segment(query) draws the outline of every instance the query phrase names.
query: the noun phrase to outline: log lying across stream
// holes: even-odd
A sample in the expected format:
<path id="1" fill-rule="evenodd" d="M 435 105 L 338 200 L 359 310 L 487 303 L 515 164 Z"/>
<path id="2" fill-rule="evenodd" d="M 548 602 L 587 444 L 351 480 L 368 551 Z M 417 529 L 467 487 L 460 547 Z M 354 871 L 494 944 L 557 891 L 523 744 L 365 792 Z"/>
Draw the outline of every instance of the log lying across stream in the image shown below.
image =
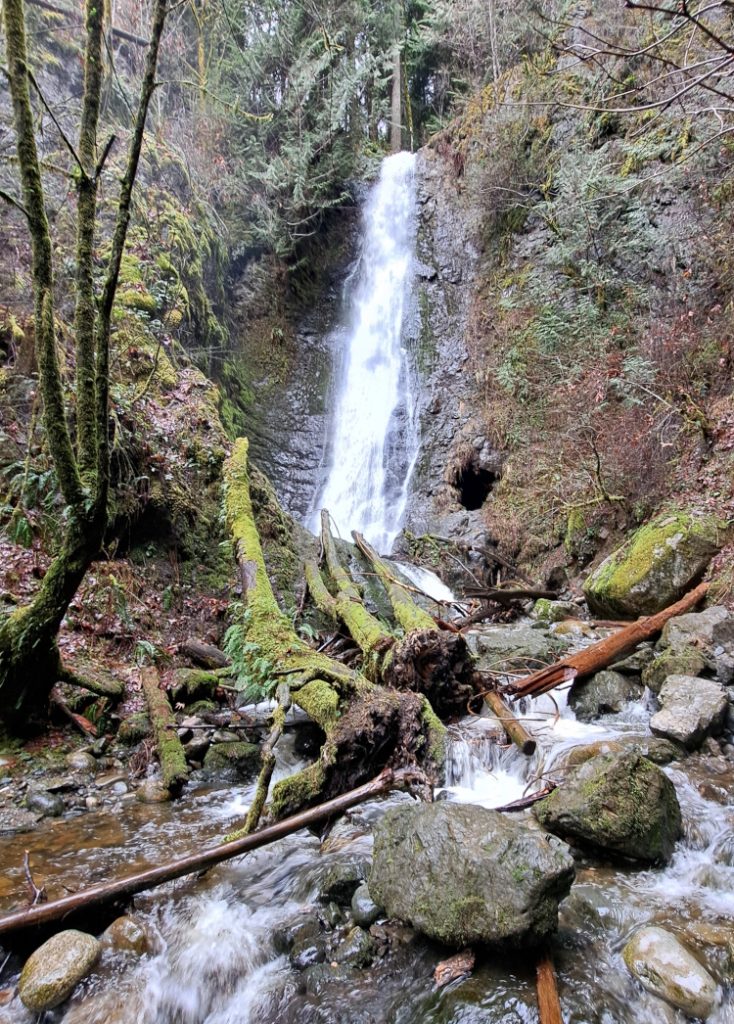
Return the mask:
<path id="1" fill-rule="evenodd" d="M 686 613 L 703 599 L 708 589 L 708 583 L 702 583 L 677 602 L 658 613 L 631 623 L 605 639 L 519 680 L 511 686 L 510 691 L 513 700 L 545 693 L 564 683 L 587 677 L 605 668 L 617 659 L 630 652 L 642 642 L 657 635 L 669 619 Z"/>
<path id="2" fill-rule="evenodd" d="M 109 903 L 128 899 L 138 893 L 182 877 L 208 869 L 222 862 L 269 844 L 300 830 L 319 823 L 369 799 L 415 782 L 424 782 L 423 777 L 408 768 L 396 771 L 386 770 L 368 783 L 317 806 L 233 841 L 153 867 L 111 882 L 102 883 L 76 893 L 10 913 L 0 919 L 0 936 L 6 936 L 34 927 L 63 921 L 70 915 Z"/>

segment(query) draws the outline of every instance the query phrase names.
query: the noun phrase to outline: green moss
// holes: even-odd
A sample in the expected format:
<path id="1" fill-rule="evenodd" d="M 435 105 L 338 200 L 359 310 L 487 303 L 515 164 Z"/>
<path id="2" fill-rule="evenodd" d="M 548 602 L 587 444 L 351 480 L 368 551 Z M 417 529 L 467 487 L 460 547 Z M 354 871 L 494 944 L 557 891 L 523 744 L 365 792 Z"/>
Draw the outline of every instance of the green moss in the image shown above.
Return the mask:
<path id="1" fill-rule="evenodd" d="M 421 719 L 426 731 L 429 758 L 441 772 L 445 766 L 447 730 L 436 714 L 428 700 L 424 698 L 424 704 Z"/>
<path id="2" fill-rule="evenodd" d="M 278 820 L 310 805 L 320 797 L 325 783 L 325 772 L 321 762 L 315 762 L 304 770 L 277 783 L 273 790 L 270 807 L 273 818 Z"/>
<path id="3" fill-rule="evenodd" d="M 139 291 L 131 289 L 118 291 L 117 300 L 124 307 L 146 313 L 152 317 L 157 313 L 158 305 L 154 297 L 148 291 Z"/>
<path id="4" fill-rule="evenodd" d="M 145 712 L 138 712 L 131 715 L 122 721 L 118 730 L 117 736 L 120 742 L 131 745 L 136 744 L 151 734 L 152 730 L 150 718 Z"/>

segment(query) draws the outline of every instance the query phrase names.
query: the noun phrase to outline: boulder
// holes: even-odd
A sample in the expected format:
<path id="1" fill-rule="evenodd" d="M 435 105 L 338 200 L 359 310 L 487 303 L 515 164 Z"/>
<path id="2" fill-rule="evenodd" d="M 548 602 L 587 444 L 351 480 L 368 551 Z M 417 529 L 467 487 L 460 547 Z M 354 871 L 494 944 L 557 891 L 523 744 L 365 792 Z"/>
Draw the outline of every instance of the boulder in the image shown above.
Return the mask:
<path id="1" fill-rule="evenodd" d="M 92 754 L 86 751 L 80 750 L 72 752 L 66 756 L 65 761 L 67 766 L 74 771 L 88 773 L 92 773 L 96 772 L 98 766 L 96 760 Z"/>
<path id="2" fill-rule="evenodd" d="M 456 947 L 479 941 L 505 947 L 538 942 L 556 929 L 559 903 L 569 892 L 575 873 L 573 861 L 566 846 L 509 817 L 477 806 L 442 802 L 392 808 L 376 826 L 372 869 L 369 880 L 369 892 L 390 917 L 401 919 L 431 938 Z"/>
<path id="3" fill-rule="evenodd" d="M 25 964 L 18 983 L 19 996 L 26 1007 L 35 1012 L 41 1012 L 58 1006 L 68 998 L 78 983 L 90 972 L 101 952 L 101 944 L 94 936 L 75 930 L 66 930 L 56 934 L 34 952 Z"/>
<path id="4" fill-rule="evenodd" d="M 242 776 L 252 775 L 259 769 L 261 761 L 260 756 L 260 748 L 255 744 L 245 742 L 235 741 L 212 744 L 209 748 L 204 759 L 204 768 L 209 771 L 216 772 L 232 772 Z"/>
<path id="5" fill-rule="evenodd" d="M 706 667 L 706 661 L 700 649 L 691 645 L 684 645 L 677 648 L 667 648 L 661 651 L 644 669 L 642 675 L 642 683 L 658 695 L 667 678 L 672 675 L 698 676 Z"/>
<path id="6" fill-rule="evenodd" d="M 361 968 L 368 966 L 374 958 L 376 951 L 375 944 L 369 933 L 363 927 L 354 926 L 347 934 L 334 951 L 333 960 L 338 964 Z"/>
<path id="7" fill-rule="evenodd" d="M 137 789 L 135 794 L 138 801 L 145 804 L 155 804 L 169 802 L 171 799 L 171 794 L 169 790 L 158 777 L 152 777 L 144 780 Z"/>
<path id="8" fill-rule="evenodd" d="M 29 810 L 48 817 L 59 817 L 64 813 L 65 805 L 63 798 L 58 795 L 39 788 L 29 788 L 25 799 L 25 803 Z"/>
<path id="9" fill-rule="evenodd" d="M 611 670 L 604 670 L 597 673 L 589 679 L 574 683 L 569 694 L 568 703 L 579 720 L 589 722 L 605 714 L 619 713 L 628 702 L 639 699 L 644 691 L 638 678 Z"/>
<path id="10" fill-rule="evenodd" d="M 603 561 L 590 575 L 584 585 L 584 594 L 593 613 L 606 618 L 631 617 L 654 614 L 676 601 L 700 578 L 713 555 L 720 549 L 724 539 L 724 525 L 712 517 L 684 512 L 660 516 L 634 533 L 628 542 Z"/>
<path id="11" fill-rule="evenodd" d="M 684 675 L 672 675 L 667 678 L 660 691 L 659 697 L 661 708 L 651 719 L 650 727 L 654 734 L 680 742 L 689 749 L 699 746 L 707 736 L 721 732 L 728 708 L 727 692 L 719 681 Z"/>
<path id="12" fill-rule="evenodd" d="M 706 1019 L 710 1015 L 719 997 L 719 989 L 713 978 L 685 946 L 671 933 L 660 927 L 648 926 L 637 931 L 623 949 L 623 959 L 628 969 L 641 983 L 645 989 L 691 1017 Z"/>
<path id="13" fill-rule="evenodd" d="M 138 743 L 143 739 L 152 734 L 152 727 L 150 719 L 147 713 L 143 712 L 135 712 L 123 720 L 120 724 L 117 735 L 120 742 L 129 745 L 134 745 Z"/>
<path id="14" fill-rule="evenodd" d="M 567 650 L 568 642 L 558 637 L 551 637 L 539 629 L 524 625 L 486 627 L 480 631 L 468 633 L 467 639 L 471 652 L 478 657 L 477 666 L 478 670 L 495 669 L 503 662 L 519 660 L 529 669 L 547 664 L 563 654 Z"/>
<path id="15" fill-rule="evenodd" d="M 727 609 L 721 606 L 712 606 L 700 612 L 693 612 L 672 618 L 665 625 L 659 643 L 661 647 L 667 647 L 678 648 L 690 645 L 701 645 L 710 646 L 713 642 L 714 632 L 722 623 L 726 623 L 731 617 Z"/>
<path id="16" fill-rule="evenodd" d="M 648 863 L 668 862 L 676 840 L 682 833 L 681 812 L 673 784 L 659 768 L 636 751 L 627 752 L 602 754 L 587 761 L 569 773 L 557 790 L 534 807 L 535 816 L 543 827 L 573 844 L 611 855 Z"/>

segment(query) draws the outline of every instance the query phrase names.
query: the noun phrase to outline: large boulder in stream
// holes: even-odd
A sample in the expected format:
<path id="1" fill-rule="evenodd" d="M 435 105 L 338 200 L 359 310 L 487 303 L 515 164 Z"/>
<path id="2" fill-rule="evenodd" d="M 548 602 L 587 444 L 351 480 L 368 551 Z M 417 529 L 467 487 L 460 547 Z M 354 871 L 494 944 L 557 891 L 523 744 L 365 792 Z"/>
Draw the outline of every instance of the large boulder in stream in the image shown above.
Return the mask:
<path id="1" fill-rule="evenodd" d="M 76 986 L 92 969 L 101 952 L 101 944 L 94 936 L 75 930 L 66 930 L 56 934 L 36 950 L 30 957 L 23 968 L 18 985 L 19 996 L 24 1005 L 33 1012 L 42 1012 L 58 1006 L 68 998 Z"/>
<path id="2" fill-rule="evenodd" d="M 684 511 L 660 516 L 634 533 L 627 543 L 608 557 L 593 571 L 584 584 L 584 594 L 592 613 L 607 618 L 632 617 L 654 614 L 676 601 L 701 577 L 708 563 L 724 542 L 724 525 L 711 516 L 699 516 Z"/>
<path id="3" fill-rule="evenodd" d="M 637 700 L 642 696 L 643 688 L 638 677 L 624 674 L 611 670 L 604 670 L 597 673 L 588 679 L 574 682 L 568 695 L 568 703 L 580 721 L 590 722 L 603 715 L 620 713 L 628 702 Z"/>
<path id="4" fill-rule="evenodd" d="M 477 942 L 510 946 L 538 942 L 557 928 L 558 904 L 568 894 L 576 871 L 566 845 L 502 814 L 476 806 L 441 802 L 394 808 L 386 813 L 375 830 L 374 857 L 368 885 L 371 896 L 392 917 L 401 919 L 431 938 L 455 947 Z"/>
<path id="5" fill-rule="evenodd" d="M 568 774 L 561 785 L 548 797 L 533 807 L 536 817 L 544 828 L 574 845 L 611 855 L 648 863 L 667 862 L 672 854 L 675 842 L 682 832 L 681 812 L 673 784 L 658 767 L 634 750 L 600 755 L 585 762 Z"/>
<path id="6" fill-rule="evenodd" d="M 691 1017 L 706 1019 L 712 1011 L 720 995 L 717 984 L 710 974 L 685 946 L 671 933 L 660 927 L 648 926 L 637 931 L 623 949 L 623 958 L 627 967 L 647 990 Z"/>

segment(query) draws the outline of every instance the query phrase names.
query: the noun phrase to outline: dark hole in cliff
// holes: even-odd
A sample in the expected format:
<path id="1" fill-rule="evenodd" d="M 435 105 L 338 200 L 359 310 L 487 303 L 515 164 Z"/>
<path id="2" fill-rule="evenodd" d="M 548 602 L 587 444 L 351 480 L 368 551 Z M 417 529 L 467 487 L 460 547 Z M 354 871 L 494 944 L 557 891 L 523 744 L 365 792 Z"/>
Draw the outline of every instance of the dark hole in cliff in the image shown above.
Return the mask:
<path id="1" fill-rule="evenodd" d="M 455 486 L 458 492 L 458 500 L 462 507 L 470 511 L 479 510 L 488 496 L 496 479 L 495 474 L 488 470 L 476 467 L 471 463 L 461 469 L 456 475 L 456 481 Z"/>

